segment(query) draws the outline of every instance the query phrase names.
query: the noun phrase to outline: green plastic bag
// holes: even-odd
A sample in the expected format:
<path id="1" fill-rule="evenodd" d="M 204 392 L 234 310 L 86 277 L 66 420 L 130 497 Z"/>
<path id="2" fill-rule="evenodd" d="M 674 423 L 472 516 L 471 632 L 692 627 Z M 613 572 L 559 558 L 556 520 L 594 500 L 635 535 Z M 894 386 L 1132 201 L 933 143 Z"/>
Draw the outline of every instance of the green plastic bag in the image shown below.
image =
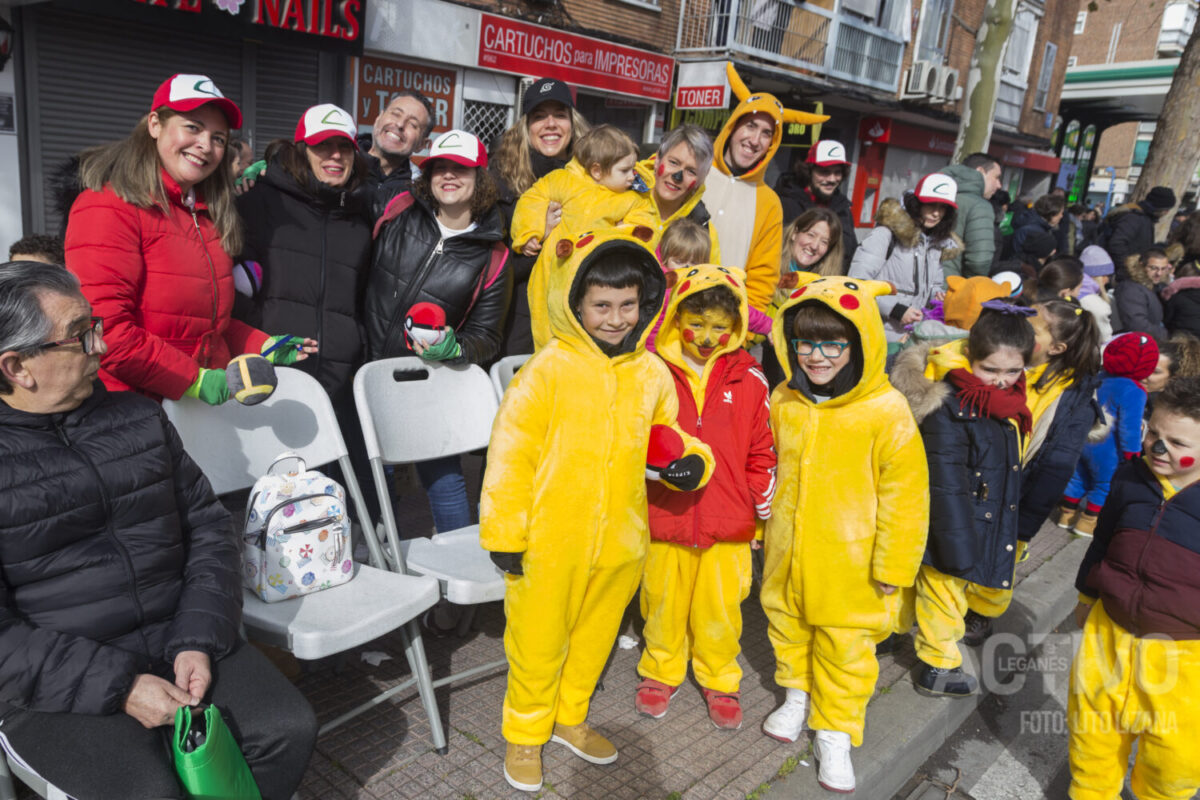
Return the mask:
<path id="1" fill-rule="evenodd" d="M 262 800 L 259 791 L 238 744 L 215 706 L 209 705 L 202 711 L 186 706 L 177 708 L 172 746 L 176 771 L 188 797 L 200 800 Z"/>

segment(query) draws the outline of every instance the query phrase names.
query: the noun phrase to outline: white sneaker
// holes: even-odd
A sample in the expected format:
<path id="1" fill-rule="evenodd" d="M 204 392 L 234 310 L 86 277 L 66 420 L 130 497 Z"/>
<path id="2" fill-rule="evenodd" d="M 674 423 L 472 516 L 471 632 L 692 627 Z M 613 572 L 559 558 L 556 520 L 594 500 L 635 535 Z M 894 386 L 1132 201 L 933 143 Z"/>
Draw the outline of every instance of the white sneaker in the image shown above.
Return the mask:
<path id="1" fill-rule="evenodd" d="M 788 743 L 795 742 L 805 728 L 809 701 L 809 694 L 802 690 L 788 687 L 785 702 L 767 717 L 762 726 L 763 732 L 770 737 Z"/>
<path id="2" fill-rule="evenodd" d="M 844 732 L 827 730 L 817 730 L 814 739 L 814 755 L 818 762 L 818 781 L 822 787 L 828 790 L 841 793 L 855 792 L 856 782 L 850 755 L 851 743 L 850 735 Z"/>

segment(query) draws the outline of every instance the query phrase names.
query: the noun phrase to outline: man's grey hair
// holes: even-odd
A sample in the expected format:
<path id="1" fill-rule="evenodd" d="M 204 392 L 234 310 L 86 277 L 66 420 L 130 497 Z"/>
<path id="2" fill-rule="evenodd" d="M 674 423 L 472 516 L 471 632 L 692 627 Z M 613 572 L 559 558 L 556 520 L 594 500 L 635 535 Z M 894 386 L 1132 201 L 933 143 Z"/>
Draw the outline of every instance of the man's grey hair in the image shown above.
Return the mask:
<path id="1" fill-rule="evenodd" d="M 0 265 L 0 353 L 12 351 L 22 354 L 31 353 L 49 338 L 54 327 L 54 321 L 47 317 L 42 307 L 41 295 L 47 293 L 75 296 L 81 294 L 80 284 L 77 278 L 61 266 L 31 261 L 12 261 Z M 0 394 L 10 394 L 14 387 L 0 374 Z"/>
<path id="2" fill-rule="evenodd" d="M 697 181 L 698 185 L 703 183 L 712 164 L 714 155 L 713 142 L 707 131 L 695 124 L 685 123 L 667 133 L 660 144 L 657 155 L 658 162 L 662 160 L 665 154 L 682 143 L 687 145 L 697 163 Z"/>

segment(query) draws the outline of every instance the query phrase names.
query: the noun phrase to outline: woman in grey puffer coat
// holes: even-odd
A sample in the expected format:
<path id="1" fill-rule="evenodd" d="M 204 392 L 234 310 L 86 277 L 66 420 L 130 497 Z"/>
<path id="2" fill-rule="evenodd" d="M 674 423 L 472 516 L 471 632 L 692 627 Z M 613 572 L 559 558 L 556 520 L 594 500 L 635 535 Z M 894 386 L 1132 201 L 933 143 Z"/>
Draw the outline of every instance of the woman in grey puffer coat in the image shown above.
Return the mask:
<path id="1" fill-rule="evenodd" d="M 896 288 L 896 294 L 877 298 L 888 342 L 898 342 L 907 331 L 906 327 L 922 320 L 931 301 L 942 294 L 944 287 L 943 260 L 954 258 L 961 249 L 961 244 L 953 234 L 956 213 L 955 196 L 957 188 L 953 179 L 945 174 L 935 173 L 921 179 L 915 193 L 906 193 L 902 202 L 891 197 L 882 202 L 876 216 L 877 225 L 855 251 L 848 277 L 888 281 Z"/>

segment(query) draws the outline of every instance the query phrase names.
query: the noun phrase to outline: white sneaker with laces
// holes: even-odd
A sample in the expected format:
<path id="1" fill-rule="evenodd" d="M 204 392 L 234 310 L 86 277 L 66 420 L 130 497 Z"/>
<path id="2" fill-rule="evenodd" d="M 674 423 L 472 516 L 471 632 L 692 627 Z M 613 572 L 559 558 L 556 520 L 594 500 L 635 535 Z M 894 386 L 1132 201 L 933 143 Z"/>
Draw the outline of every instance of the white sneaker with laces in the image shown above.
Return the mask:
<path id="1" fill-rule="evenodd" d="M 762 726 L 763 732 L 770 737 L 788 743 L 796 741 L 804 729 L 806 724 L 809 701 L 809 693 L 802 690 L 788 687 L 785 702 L 767 717 Z"/>
<path id="2" fill-rule="evenodd" d="M 850 755 L 851 744 L 850 735 L 844 732 L 827 730 L 817 730 L 814 739 L 814 755 L 818 762 L 818 781 L 822 787 L 828 790 L 841 793 L 855 792 L 856 782 Z"/>

